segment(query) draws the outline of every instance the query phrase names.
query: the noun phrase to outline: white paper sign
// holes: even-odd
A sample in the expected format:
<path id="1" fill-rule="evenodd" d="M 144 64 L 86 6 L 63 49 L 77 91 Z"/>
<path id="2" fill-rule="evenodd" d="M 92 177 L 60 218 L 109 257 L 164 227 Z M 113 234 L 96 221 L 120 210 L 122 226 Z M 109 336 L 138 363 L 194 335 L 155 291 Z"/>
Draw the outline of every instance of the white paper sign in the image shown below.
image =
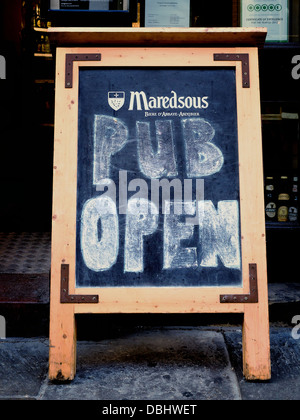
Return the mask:
<path id="1" fill-rule="evenodd" d="M 190 0 L 146 0 L 145 9 L 145 27 L 190 27 Z"/>
<path id="2" fill-rule="evenodd" d="M 241 15 L 241 27 L 266 27 L 268 30 L 266 41 L 273 42 L 287 42 L 289 37 L 288 22 L 289 15 L 288 0 L 242 0 Z"/>

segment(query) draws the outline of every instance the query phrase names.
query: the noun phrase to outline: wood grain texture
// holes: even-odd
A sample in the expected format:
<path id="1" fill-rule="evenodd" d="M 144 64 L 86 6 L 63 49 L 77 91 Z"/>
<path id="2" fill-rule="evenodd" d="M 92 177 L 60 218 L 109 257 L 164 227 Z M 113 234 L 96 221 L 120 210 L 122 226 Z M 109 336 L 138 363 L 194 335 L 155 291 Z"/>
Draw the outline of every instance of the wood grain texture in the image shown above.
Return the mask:
<path id="1" fill-rule="evenodd" d="M 96 45 L 116 45 L 123 46 L 128 45 L 141 46 L 180 46 L 185 47 L 189 45 L 198 46 L 214 46 L 263 46 L 267 32 L 267 28 L 241 28 L 237 27 L 231 28 L 76 28 L 52 27 L 47 30 L 38 28 L 35 30 L 45 32 L 50 36 L 50 40 L 54 42 L 59 46 L 69 46 L 74 45 L 81 46 Z"/>

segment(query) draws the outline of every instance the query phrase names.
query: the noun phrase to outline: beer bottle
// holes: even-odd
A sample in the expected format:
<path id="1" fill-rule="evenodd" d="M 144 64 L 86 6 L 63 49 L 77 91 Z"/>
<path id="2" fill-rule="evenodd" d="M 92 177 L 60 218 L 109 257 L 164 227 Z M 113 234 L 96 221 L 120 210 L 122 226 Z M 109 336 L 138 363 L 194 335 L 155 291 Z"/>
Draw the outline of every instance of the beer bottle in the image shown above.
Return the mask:
<path id="1" fill-rule="evenodd" d="M 289 209 L 290 201 L 290 197 L 288 181 L 288 177 L 286 176 L 281 176 L 280 181 L 280 188 L 278 198 L 278 221 L 281 222 L 287 222 L 288 220 Z"/>
<path id="2" fill-rule="evenodd" d="M 43 35 L 41 35 L 40 42 L 40 48 L 42 53 L 45 53 L 45 36 Z"/>
<path id="3" fill-rule="evenodd" d="M 296 177 L 293 177 L 292 190 L 291 197 L 291 201 L 289 209 L 289 221 L 292 222 L 297 222 L 298 220 L 298 177 L 294 176 Z"/>
<path id="4" fill-rule="evenodd" d="M 40 1 L 38 1 L 36 2 L 35 13 L 36 13 L 35 20 L 36 27 L 42 27 L 41 22 L 41 12 Z"/>
<path id="5" fill-rule="evenodd" d="M 274 221 L 276 217 L 276 210 L 277 210 L 275 193 L 274 178 L 272 177 L 266 177 L 265 188 L 265 208 L 266 220 L 269 221 Z"/>
<path id="6" fill-rule="evenodd" d="M 49 38 L 46 34 L 45 38 L 44 51 L 46 53 L 51 53 L 51 47 Z"/>

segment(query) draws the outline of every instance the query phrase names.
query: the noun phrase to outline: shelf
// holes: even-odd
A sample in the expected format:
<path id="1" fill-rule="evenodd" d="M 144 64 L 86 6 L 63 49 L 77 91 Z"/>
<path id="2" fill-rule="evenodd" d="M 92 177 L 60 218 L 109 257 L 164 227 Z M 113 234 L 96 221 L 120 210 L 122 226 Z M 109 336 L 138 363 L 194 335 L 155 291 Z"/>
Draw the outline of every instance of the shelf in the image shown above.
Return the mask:
<path id="1" fill-rule="evenodd" d="M 35 32 L 42 32 L 48 35 L 51 42 L 55 42 L 57 46 L 76 45 L 124 45 L 175 46 L 177 47 L 189 45 L 198 46 L 206 46 L 210 45 L 219 46 L 256 46 L 263 47 L 267 33 L 266 28 L 197 28 L 106 28 L 102 27 L 96 28 L 78 27 L 74 28 L 64 27 L 51 27 L 47 29 L 35 28 Z"/>
<path id="2" fill-rule="evenodd" d="M 53 58 L 53 54 L 49 53 L 34 53 L 34 57 L 45 58 Z"/>
<path id="3" fill-rule="evenodd" d="M 42 123 L 41 122 L 40 127 L 43 127 L 54 128 L 54 123 Z"/>
<path id="4" fill-rule="evenodd" d="M 33 83 L 38 84 L 53 84 L 56 82 L 52 79 L 37 79 L 33 81 L 35 82 Z"/>
<path id="5" fill-rule="evenodd" d="M 275 43 L 270 43 L 266 42 L 265 45 L 265 49 L 277 49 L 275 50 L 282 49 L 292 49 L 299 48 L 300 42 L 298 41 L 294 41 L 296 42 L 292 42 L 280 43 L 281 42 Z"/>
<path id="6" fill-rule="evenodd" d="M 296 222 L 266 222 L 266 229 L 269 230 L 277 230 L 275 229 L 282 230 L 299 230 L 300 228 L 300 224 Z"/>

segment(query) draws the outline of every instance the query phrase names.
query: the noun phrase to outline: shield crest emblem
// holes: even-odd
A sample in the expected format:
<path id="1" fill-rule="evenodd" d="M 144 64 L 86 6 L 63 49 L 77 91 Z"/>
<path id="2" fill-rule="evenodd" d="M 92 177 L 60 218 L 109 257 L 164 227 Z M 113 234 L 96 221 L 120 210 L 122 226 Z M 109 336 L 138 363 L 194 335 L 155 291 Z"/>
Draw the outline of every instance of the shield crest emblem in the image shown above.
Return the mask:
<path id="1" fill-rule="evenodd" d="M 110 107 L 116 111 L 117 111 L 122 108 L 125 102 L 125 92 L 109 92 L 108 95 L 108 103 L 110 106 Z"/>

